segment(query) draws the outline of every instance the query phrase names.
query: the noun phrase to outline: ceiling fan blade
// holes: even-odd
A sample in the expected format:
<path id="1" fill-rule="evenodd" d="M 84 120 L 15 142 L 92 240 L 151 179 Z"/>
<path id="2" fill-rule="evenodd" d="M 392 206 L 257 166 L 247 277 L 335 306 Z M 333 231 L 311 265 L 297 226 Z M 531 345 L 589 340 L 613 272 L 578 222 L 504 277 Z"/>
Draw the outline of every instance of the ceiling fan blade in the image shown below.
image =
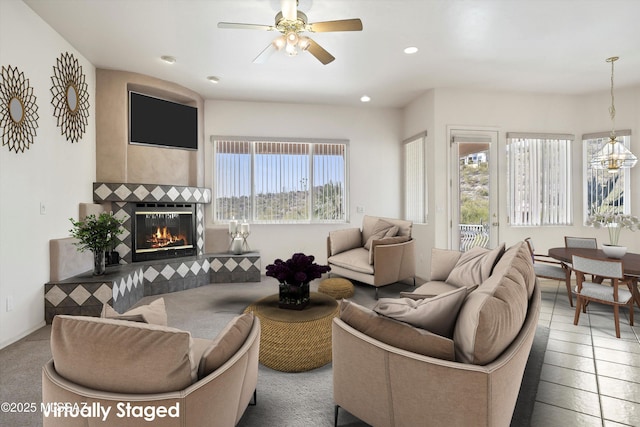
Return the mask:
<path id="1" fill-rule="evenodd" d="M 281 3 L 281 9 L 283 18 L 287 20 L 294 21 L 297 19 L 297 0 L 281 0 L 280 5 Z"/>
<path id="2" fill-rule="evenodd" d="M 225 29 L 241 29 L 262 30 L 271 31 L 275 30 L 275 27 L 267 25 L 253 24 L 239 23 L 219 22 L 217 25 L 218 28 Z"/>
<path id="3" fill-rule="evenodd" d="M 309 24 L 308 27 L 309 31 L 314 32 L 325 32 L 348 31 L 362 31 L 363 28 L 361 20 L 356 18 L 357 19 L 353 19 L 339 20 L 318 22 Z"/>
<path id="4" fill-rule="evenodd" d="M 253 61 L 253 63 L 262 64 L 266 62 L 272 55 L 272 54 L 278 50 L 275 46 L 274 43 L 270 43 Z"/>
<path id="5" fill-rule="evenodd" d="M 322 63 L 325 65 L 331 62 L 336 59 L 331 54 L 314 41 L 312 39 L 308 39 L 309 45 L 307 50 Z"/>

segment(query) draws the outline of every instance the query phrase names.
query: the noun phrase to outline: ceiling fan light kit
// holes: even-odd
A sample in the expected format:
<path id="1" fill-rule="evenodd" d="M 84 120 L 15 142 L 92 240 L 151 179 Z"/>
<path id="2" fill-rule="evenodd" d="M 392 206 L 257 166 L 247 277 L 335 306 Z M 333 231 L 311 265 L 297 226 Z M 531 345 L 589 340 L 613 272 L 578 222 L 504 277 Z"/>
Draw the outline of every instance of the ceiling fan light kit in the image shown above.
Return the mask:
<path id="1" fill-rule="evenodd" d="M 300 33 L 307 32 L 361 31 L 363 27 L 360 19 L 353 19 L 326 21 L 314 23 L 308 23 L 307 15 L 298 10 L 296 0 L 281 0 L 281 11 L 276 14 L 274 26 L 254 24 L 219 22 L 217 28 L 226 29 L 253 29 L 271 31 L 277 31 L 282 34 L 275 39 L 254 59 L 253 63 L 264 63 L 274 51 L 284 50 L 290 56 L 296 56 L 301 51 L 307 51 L 325 65 L 333 61 L 335 57 L 310 38 Z"/>

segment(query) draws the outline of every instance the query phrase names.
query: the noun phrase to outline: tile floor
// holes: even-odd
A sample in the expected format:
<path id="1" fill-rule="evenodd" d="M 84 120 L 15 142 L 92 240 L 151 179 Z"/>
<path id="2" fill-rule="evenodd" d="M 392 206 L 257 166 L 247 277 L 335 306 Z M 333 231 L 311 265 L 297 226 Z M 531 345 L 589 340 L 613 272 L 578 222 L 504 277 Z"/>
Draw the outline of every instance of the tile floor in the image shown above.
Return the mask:
<path id="1" fill-rule="evenodd" d="M 617 340 L 615 333 L 612 307 L 591 302 L 586 314 L 582 313 L 578 325 L 573 324 L 575 309 L 570 307 L 564 284 L 554 280 L 541 280 L 542 304 L 539 324 L 551 328 L 532 418 L 531 427 L 569 426 L 640 426 L 640 311 L 636 305 L 634 315 L 636 326 L 629 326 L 627 308 L 620 308 L 620 320 L 621 338 Z"/>

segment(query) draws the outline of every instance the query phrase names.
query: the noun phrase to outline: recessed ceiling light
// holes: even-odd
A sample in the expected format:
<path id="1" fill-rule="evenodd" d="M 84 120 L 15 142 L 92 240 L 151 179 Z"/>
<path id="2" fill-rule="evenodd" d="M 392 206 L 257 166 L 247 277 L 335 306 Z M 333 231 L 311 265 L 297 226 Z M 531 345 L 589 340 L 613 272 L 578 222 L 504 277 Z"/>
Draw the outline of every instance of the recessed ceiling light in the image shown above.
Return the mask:
<path id="1" fill-rule="evenodd" d="M 161 60 L 169 64 L 172 64 L 176 62 L 176 58 L 172 56 L 166 55 L 164 55 L 160 57 Z"/>
<path id="2" fill-rule="evenodd" d="M 208 76 L 207 78 L 211 83 L 216 84 L 220 81 L 219 77 L 213 76 Z"/>
<path id="3" fill-rule="evenodd" d="M 404 53 L 407 54 L 416 54 L 414 53 L 418 52 L 418 48 L 416 47 L 412 46 L 404 49 Z"/>
<path id="4" fill-rule="evenodd" d="M 370 101 L 372 99 L 369 96 L 365 95 L 363 95 L 360 99 L 361 102 L 365 103 Z"/>

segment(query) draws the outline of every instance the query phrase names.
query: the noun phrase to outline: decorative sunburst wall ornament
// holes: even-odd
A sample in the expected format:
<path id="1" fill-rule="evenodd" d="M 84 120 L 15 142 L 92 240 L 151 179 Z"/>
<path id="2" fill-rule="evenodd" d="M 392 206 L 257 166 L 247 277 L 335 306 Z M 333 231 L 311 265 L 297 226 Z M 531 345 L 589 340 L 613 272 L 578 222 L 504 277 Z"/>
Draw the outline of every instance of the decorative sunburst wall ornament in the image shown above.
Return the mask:
<path id="1" fill-rule="evenodd" d="M 8 145 L 10 150 L 24 152 L 33 142 L 36 132 L 38 116 L 37 111 L 36 98 L 33 93 L 33 88 L 29 86 L 29 79 L 25 79 L 24 74 L 15 67 L 8 66 L 8 69 L 3 66 L 1 71 L 2 79 L 0 83 L 0 128 L 2 128 L 2 145 Z"/>
<path id="2" fill-rule="evenodd" d="M 82 69 L 77 60 L 73 55 L 67 52 L 63 54 L 57 60 L 57 66 L 53 66 L 54 74 L 51 78 L 53 84 L 51 91 L 53 96 L 52 101 L 54 108 L 54 114 L 57 118 L 57 126 L 61 127 L 61 132 L 66 138 L 72 142 L 78 142 L 85 132 L 85 128 L 88 123 L 89 95 L 87 91 L 87 85 Z"/>

